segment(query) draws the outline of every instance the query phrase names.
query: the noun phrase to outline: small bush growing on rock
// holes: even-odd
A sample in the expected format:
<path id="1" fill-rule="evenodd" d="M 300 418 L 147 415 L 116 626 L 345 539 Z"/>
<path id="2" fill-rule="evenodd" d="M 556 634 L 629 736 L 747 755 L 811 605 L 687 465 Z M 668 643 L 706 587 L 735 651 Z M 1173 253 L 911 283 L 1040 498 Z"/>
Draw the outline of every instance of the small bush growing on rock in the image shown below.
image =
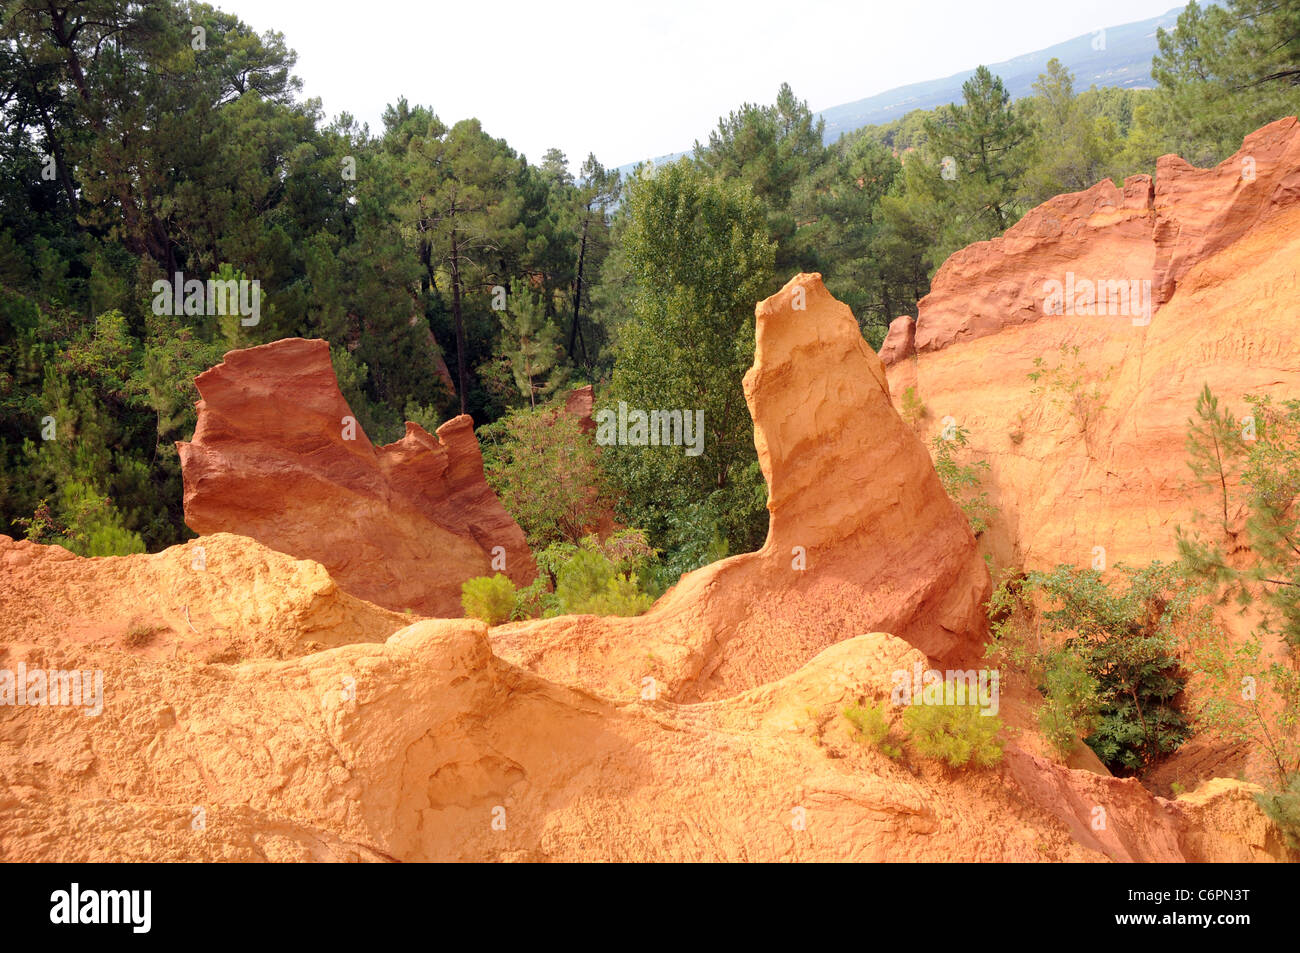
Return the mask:
<path id="1" fill-rule="evenodd" d="M 846 718 L 859 734 L 858 740 L 868 743 L 892 759 L 899 759 L 902 755 L 902 747 L 891 739 L 891 730 L 884 704 L 875 704 L 857 705 L 846 708 L 843 713 Z"/>
<path id="2" fill-rule="evenodd" d="M 901 402 L 902 408 L 901 415 L 906 423 L 915 428 L 927 414 L 928 410 L 918 395 L 914 386 L 909 386 L 904 391 Z"/>
<path id="3" fill-rule="evenodd" d="M 987 529 L 997 509 L 988 499 L 987 493 L 979 490 L 983 474 L 989 470 L 990 464 L 985 460 L 977 460 L 967 464 L 959 463 L 958 456 L 968 445 L 969 432 L 966 428 L 957 426 L 947 436 L 942 432 L 933 439 L 935 469 L 946 492 L 967 517 L 974 535 L 978 537 Z"/>
<path id="4" fill-rule="evenodd" d="M 557 571 L 555 592 L 558 614 L 636 615 L 647 610 L 653 601 L 649 595 L 641 592 L 634 577 L 627 573 L 618 573 L 614 562 L 600 552 L 585 548 L 577 550 Z"/>
<path id="5" fill-rule="evenodd" d="M 159 632 L 163 631 L 165 627 L 133 621 L 124 635 L 123 640 L 124 644 L 129 647 L 142 647 L 151 643 Z"/>
<path id="6" fill-rule="evenodd" d="M 510 619 L 516 608 L 516 587 L 510 579 L 500 572 L 490 577 L 484 576 L 471 579 L 462 584 L 462 606 L 466 617 L 479 619 L 490 625 L 497 625 Z"/>
<path id="7" fill-rule="evenodd" d="M 1267 756 L 1273 772 L 1265 786 L 1281 791 L 1293 776 L 1300 776 L 1300 673 L 1290 659 L 1270 659 L 1262 636 L 1256 632 L 1245 638 L 1235 638 L 1218 626 L 1202 628 L 1190 645 L 1189 667 L 1203 679 L 1192 707 L 1197 730 L 1231 745 L 1248 745 Z"/>
<path id="8" fill-rule="evenodd" d="M 1003 724 L 998 716 L 984 714 L 979 706 L 970 704 L 930 705 L 914 703 L 905 709 L 903 719 L 909 733 L 909 744 L 921 756 L 943 761 L 951 767 L 961 767 L 971 763 L 984 767 L 990 767 L 999 763 L 1003 756 L 1003 748 L 998 736 Z"/>
<path id="9" fill-rule="evenodd" d="M 1035 371 L 1028 374 L 1028 379 L 1036 384 L 1030 393 L 1065 408 L 1075 420 L 1085 443 L 1085 449 L 1089 457 L 1093 456 L 1093 431 L 1106 408 L 1103 387 L 1115 370 L 1109 367 L 1104 373 L 1090 372 L 1085 363 L 1079 359 L 1080 347 L 1064 345 L 1060 347 L 1060 363 L 1052 367 L 1043 357 L 1034 358 Z"/>
<path id="10" fill-rule="evenodd" d="M 545 572 L 540 572 L 529 585 L 516 590 L 514 609 L 511 616 L 511 620 L 521 620 L 552 615 L 558 608 L 558 603 L 551 587 L 549 576 Z"/>
<path id="11" fill-rule="evenodd" d="M 1074 651 L 1062 650 L 1048 654 L 1043 682 L 1045 700 L 1038 712 L 1038 723 L 1048 741 L 1062 759 L 1068 757 L 1079 739 L 1092 736 L 1099 726 L 1100 703 L 1098 681 L 1089 670 L 1086 660 Z"/>
<path id="12" fill-rule="evenodd" d="M 1256 800 L 1265 814 L 1278 826 L 1288 847 L 1294 850 L 1300 850 L 1300 772 L 1290 776 L 1286 784 L 1280 788 L 1263 792 L 1255 795 Z"/>
<path id="13" fill-rule="evenodd" d="M 517 594 L 515 618 L 541 615 L 547 617 L 565 614 L 584 614 L 628 616 L 643 613 L 653 604 L 653 597 L 644 591 L 640 581 L 644 569 L 657 555 L 641 530 L 627 529 L 612 534 L 603 541 L 593 535 L 586 536 L 578 544 L 554 543 L 537 555 L 539 578 Z"/>
<path id="14" fill-rule="evenodd" d="M 618 574 L 606 581 L 604 586 L 571 611 L 598 615 L 633 616 L 643 613 L 651 607 L 653 600 L 649 595 L 640 591 L 637 581 L 626 574 Z"/>

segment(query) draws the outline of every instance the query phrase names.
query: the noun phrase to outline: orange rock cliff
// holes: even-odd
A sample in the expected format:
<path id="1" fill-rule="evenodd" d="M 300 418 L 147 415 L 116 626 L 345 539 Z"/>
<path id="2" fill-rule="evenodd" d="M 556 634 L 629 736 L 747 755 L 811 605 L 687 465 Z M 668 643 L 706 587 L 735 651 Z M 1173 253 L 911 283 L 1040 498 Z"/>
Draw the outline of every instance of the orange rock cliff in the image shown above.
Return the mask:
<path id="1" fill-rule="evenodd" d="M 1300 291 L 1300 123 L 1289 117 L 1248 135 L 1240 152 L 1213 169 L 1195 169 L 1174 155 L 1160 159 L 1154 186 L 1146 176 L 1131 177 L 1121 190 L 1107 180 L 1084 192 L 1058 197 L 1031 211 L 1002 237 L 967 247 L 942 265 L 914 323 L 905 317 L 895 321 L 881 351 L 894 400 L 900 407 L 909 389 L 926 410 L 923 429 L 932 435 L 948 418 L 969 430 L 972 453 L 990 462 L 988 485 L 1000 515 L 986 542 L 1000 563 L 1039 568 L 1060 562 L 1087 566 L 1097 546 L 1105 551 L 1107 564 L 1176 557 L 1174 530 L 1211 502 L 1197 489 L 1185 461 L 1187 422 L 1205 383 L 1240 415 L 1246 394 L 1300 394 L 1300 334 L 1296 333 Z M 1080 280 L 1151 283 L 1150 316 L 1121 307 L 1109 288 L 1089 306 L 1086 291 L 1077 291 L 1072 313 L 1046 314 L 1055 281 L 1064 287 L 1070 274 Z M 1067 368 L 1097 399 L 1086 428 L 1068 406 L 1034 390 L 1035 359 Z"/>

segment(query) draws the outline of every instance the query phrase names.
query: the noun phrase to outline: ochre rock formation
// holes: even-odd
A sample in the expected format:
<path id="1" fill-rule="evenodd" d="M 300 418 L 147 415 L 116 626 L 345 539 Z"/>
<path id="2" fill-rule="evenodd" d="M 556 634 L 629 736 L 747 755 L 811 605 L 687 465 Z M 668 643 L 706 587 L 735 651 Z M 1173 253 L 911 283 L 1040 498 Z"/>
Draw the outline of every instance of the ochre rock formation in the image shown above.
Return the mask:
<path id="1" fill-rule="evenodd" d="M 69 707 L 22 705 L 0 709 L 0 856 L 9 861 L 232 860 L 1162 860 L 1284 859 L 1276 832 L 1252 804 L 1249 785 L 1224 780 L 1173 803 L 1153 797 L 1135 782 L 1067 769 L 1010 744 L 1006 761 L 996 769 L 953 771 L 922 760 L 908 767 L 853 739 L 841 711 L 861 697 L 887 697 L 894 671 L 924 664 L 924 656 L 896 637 L 875 633 L 839 642 L 784 678 L 721 701 L 692 705 L 640 700 L 622 704 L 544 679 L 494 656 L 484 625 L 466 620 L 420 620 L 386 638 L 304 654 L 287 639 L 271 648 L 289 657 L 265 660 L 254 642 L 243 659 L 206 664 L 182 643 L 156 654 L 103 637 L 72 641 L 47 629 L 14 625 L 0 620 L 0 669 L 26 664 L 103 671 L 105 704 L 97 717 Z M 114 594 L 121 606 L 141 605 L 160 575 L 181 587 L 194 543 L 155 555 L 102 561 L 59 556 L 52 547 L 5 547 L 30 557 L 24 572 L 74 574 L 82 591 Z M 313 579 L 324 570 L 284 563 L 264 575 L 260 591 L 269 600 L 294 598 L 298 573 Z M 241 544 L 256 560 L 267 552 L 251 541 L 227 536 L 212 545 L 233 567 Z M 1091 830 L 1095 807 L 1107 809 L 1106 830 Z"/>
<path id="2" fill-rule="evenodd" d="M 909 388 L 928 412 L 917 429 L 930 438 L 949 420 L 970 430 L 969 458 L 989 461 L 984 487 L 998 511 L 980 545 L 1000 565 L 1042 570 L 1055 565 L 1138 565 L 1177 558 L 1177 527 L 1196 528 L 1215 536 L 1222 502 L 1188 469 L 1186 441 L 1198 394 L 1206 383 L 1238 420 L 1250 412 L 1247 394 L 1291 400 L 1300 394 L 1300 129 L 1294 118 L 1273 123 L 1247 137 L 1240 152 L 1213 169 L 1195 169 L 1174 155 L 1159 160 L 1155 182 L 1130 178 L 1122 191 L 1106 181 L 1082 193 L 1057 197 L 1034 210 L 1000 239 L 972 246 L 948 260 L 920 305 L 913 353 L 897 347 L 882 351 L 894 400 L 900 407 Z M 1067 272 L 1096 281 L 1149 280 L 1153 305 L 1149 325 L 1129 314 L 1045 314 L 1045 283 L 1065 280 Z M 1160 787 L 1223 775 L 1263 776 L 1268 770 L 1260 752 L 1197 736 L 1147 778 Z M 1065 367 L 1064 380 L 1086 399 L 1080 409 L 1062 387 L 1034 393 L 1046 383 L 1029 379 L 1045 367 Z M 1258 624 L 1258 616 L 1225 611 L 1219 620 L 1231 635 L 1240 636 Z M 1230 478 L 1229 523 L 1240 530 L 1243 501 L 1236 478 Z M 1222 540 L 1234 559 L 1246 558 L 1241 538 Z M 1195 697 L 1200 682 L 1191 680 L 1188 697 Z"/>
<path id="3" fill-rule="evenodd" d="M 0 632 L 8 642 L 33 640 L 45 646 L 130 649 L 133 656 L 163 658 L 182 648 L 200 658 L 281 658 L 348 643 L 383 640 L 411 621 L 411 616 L 384 609 L 341 591 L 321 564 L 277 553 L 248 538 L 219 533 L 148 555 L 83 559 L 58 546 L 45 546 L 0 535 Z"/>
<path id="4" fill-rule="evenodd" d="M 731 557 L 686 575 L 644 616 L 626 619 L 575 616 L 503 626 L 492 633 L 496 650 L 510 661 L 614 697 L 635 697 L 652 678 L 662 697 L 686 700 L 724 697 L 786 675 L 831 644 L 867 631 L 889 631 L 940 661 L 958 661 L 978 652 L 984 635 L 983 603 L 990 581 L 966 521 L 944 493 L 923 446 L 891 407 L 882 364 L 862 337 L 849 308 L 830 296 L 817 274 L 796 276 L 780 292 L 756 306 L 756 360 L 743 381 L 760 463 L 769 488 L 769 534 L 760 551 Z"/>
<path id="5" fill-rule="evenodd" d="M 895 319 L 890 324 L 888 332 L 879 353 L 882 363 L 887 366 L 915 356 L 915 320 L 905 314 Z"/>
<path id="6" fill-rule="evenodd" d="M 504 549 L 506 572 L 520 585 L 532 580 L 536 569 L 522 533 L 484 481 L 481 455 L 469 416 L 458 416 L 439 427 L 436 436 L 408 421 L 404 438 L 387 446 L 373 447 L 339 391 L 326 341 L 288 339 L 226 354 L 224 362 L 198 376 L 198 422 L 192 441 L 177 443 L 183 467 L 185 522 L 200 535 L 229 531 L 254 538 L 277 551 L 320 562 L 344 590 L 379 605 L 428 615 L 461 616 L 460 587 L 466 579 L 491 573 L 493 549 Z"/>
<path id="7" fill-rule="evenodd" d="M 97 716 L 70 706 L 0 706 L 0 858 L 8 860 L 995 860 L 1146 861 L 1285 860 L 1289 855 L 1243 782 L 1219 779 L 1174 802 L 1155 797 L 1137 782 L 1049 761 L 1024 698 L 1005 692 L 1006 758 L 997 768 L 953 770 L 910 755 L 896 761 L 852 736 L 844 708 L 889 697 L 898 672 L 974 658 L 981 648 L 988 576 L 966 522 L 941 490 L 923 445 L 891 408 L 882 365 L 816 275 L 800 275 L 759 307 L 756 360 L 744 383 L 769 494 L 770 532 L 764 548 L 688 574 L 650 613 L 637 619 L 556 618 L 489 629 L 476 621 L 419 619 L 369 605 L 339 590 L 323 566 L 223 532 L 151 555 L 96 560 L 0 537 L 0 670 L 30 666 L 103 672 L 103 708 Z M 274 379 L 225 365 L 205 380 L 201 433 L 188 447 L 187 490 L 242 486 L 227 470 L 244 466 L 266 479 L 274 464 L 239 454 L 241 433 L 311 494 L 327 488 L 356 511 L 383 517 L 379 488 L 388 488 L 399 516 L 430 513 L 447 496 L 421 496 L 433 439 L 416 429 L 392 448 L 335 448 L 331 437 L 341 402 L 307 342 L 283 342 L 298 409 L 270 397 Z M 473 474 L 448 463 L 437 474 L 450 486 L 471 486 Z M 264 368 L 264 356 L 236 351 L 232 363 Z M 261 501 L 219 496 L 262 517 Z M 230 421 L 224 409 L 243 406 L 249 422 Z"/>
<path id="8" fill-rule="evenodd" d="M 970 430 L 970 457 L 990 461 L 986 487 L 1000 512 L 982 542 L 1000 563 L 1042 568 L 1061 562 L 1087 567 L 1102 549 L 1108 566 L 1176 557 L 1175 528 L 1216 507 L 1212 497 L 1194 485 L 1184 444 L 1198 394 L 1205 383 L 1239 416 L 1246 414 L 1245 394 L 1271 394 L 1277 401 L 1300 393 L 1300 124 L 1287 118 L 1247 136 L 1242 151 L 1212 170 L 1195 170 L 1173 155 L 1160 159 L 1154 185 L 1131 178 L 1122 191 L 1106 181 L 1083 193 L 1058 197 L 1032 211 L 1000 239 L 975 245 L 953 256 L 937 274 L 932 293 L 921 301 L 914 354 L 893 358 L 887 370 L 895 402 L 912 386 L 928 412 L 921 429 L 932 436 L 948 417 Z M 1155 303 L 1149 324 L 1134 323 L 1134 314 L 1043 314 L 1044 283 L 1065 280 L 1067 270 L 1092 280 L 1151 280 Z M 1062 391 L 1035 394 L 1035 359 L 1065 370 L 1100 397 L 1086 427 Z"/>
<path id="9" fill-rule="evenodd" d="M 914 348 L 923 353 L 1044 319 L 1051 280 L 1065 284 L 1068 277 L 1118 283 L 1107 291 L 1119 298 L 1119 283 L 1150 281 L 1151 311 L 1158 313 L 1192 269 L 1300 204 L 1300 126 L 1293 116 L 1273 123 L 1247 136 L 1240 151 L 1213 169 L 1197 169 L 1172 154 L 1158 160 L 1155 181 L 1144 175 L 1129 177 L 1120 188 L 1107 179 L 1085 191 L 1058 196 L 1030 211 L 1003 235 L 955 252 L 937 271 L 929 294 L 920 302 Z M 887 365 L 910 356 L 894 346 L 881 351 Z M 1110 319 L 1116 330 L 1123 322 Z"/>

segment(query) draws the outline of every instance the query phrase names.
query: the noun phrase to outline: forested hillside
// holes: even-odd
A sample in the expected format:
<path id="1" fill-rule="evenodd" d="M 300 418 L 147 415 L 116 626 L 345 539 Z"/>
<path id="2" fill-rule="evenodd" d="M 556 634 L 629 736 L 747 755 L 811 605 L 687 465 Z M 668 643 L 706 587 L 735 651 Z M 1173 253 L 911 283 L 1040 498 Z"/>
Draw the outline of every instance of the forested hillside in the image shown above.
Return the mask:
<path id="1" fill-rule="evenodd" d="M 176 440 L 189 438 L 195 422 L 193 377 L 232 350 L 295 336 L 327 339 L 343 393 L 376 444 L 400 438 L 405 419 L 433 428 L 462 412 L 482 428 L 490 476 L 536 548 L 569 540 L 550 516 L 520 513 L 548 441 L 565 440 L 564 428 L 528 425 L 572 385 L 595 383 L 598 402 L 705 410 L 709 454 L 607 452 L 572 464 L 626 525 L 644 529 L 662 558 L 660 585 L 718 555 L 761 544 L 768 514 L 739 380 L 753 358 L 753 305 L 799 271 L 819 271 L 877 347 L 892 317 L 910 313 L 949 253 L 999 234 L 1047 197 L 1154 168 L 1157 156 L 1173 151 L 1202 166 L 1232 154 L 1247 131 L 1300 109 L 1300 10 L 1295 4 L 1245 0 L 1203 10 L 1193 3 L 1159 41 L 1154 90 L 1080 89 L 1054 60 L 1029 97 L 1012 102 L 1001 80 L 983 67 L 964 86 L 964 102 L 861 130 L 828 146 L 807 105 L 785 84 L 770 105 L 743 104 L 698 141 L 692 157 L 622 179 L 595 157 L 524 156 L 473 118 L 438 115 L 436 82 L 393 101 L 374 130 L 301 97 L 290 34 L 262 34 L 205 4 L 159 0 L 23 0 L 5 5 L 0 53 L 0 531 L 97 555 L 159 549 L 186 538 Z M 176 277 L 257 282 L 261 297 L 256 320 L 164 306 L 154 284 Z"/>

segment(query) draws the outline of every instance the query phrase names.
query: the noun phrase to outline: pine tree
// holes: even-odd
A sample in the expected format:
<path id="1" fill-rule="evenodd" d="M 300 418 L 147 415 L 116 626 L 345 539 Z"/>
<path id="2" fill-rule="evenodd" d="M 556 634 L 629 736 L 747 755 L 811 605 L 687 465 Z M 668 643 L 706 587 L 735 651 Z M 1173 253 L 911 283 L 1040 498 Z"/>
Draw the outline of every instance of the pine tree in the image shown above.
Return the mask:
<path id="1" fill-rule="evenodd" d="M 1159 53 L 1153 58 L 1152 77 L 1159 83 L 1153 119 L 1162 135 L 1164 148 L 1198 165 L 1212 165 L 1238 150 L 1243 137 L 1263 124 L 1300 111 L 1300 5 L 1276 0 L 1229 0 L 1224 4 L 1203 6 L 1192 0 L 1180 15 L 1173 31 L 1158 30 Z"/>
<path id="2" fill-rule="evenodd" d="M 1028 204 L 1037 204 L 1061 193 L 1086 190 L 1104 178 L 1107 165 L 1116 147 L 1109 145 L 1119 138 L 1114 123 L 1095 113 L 1091 107 L 1098 104 L 1095 97 L 1086 98 L 1075 94 L 1073 75 L 1054 57 L 1033 85 L 1035 95 L 1029 102 L 1033 131 L 1032 156 L 1025 175 L 1025 194 Z"/>
<path id="3" fill-rule="evenodd" d="M 521 394 L 528 398 L 530 407 L 535 408 L 539 398 L 545 400 L 564 384 L 567 377 L 566 370 L 559 362 L 558 328 L 546 318 L 545 310 L 538 297 L 531 292 L 527 282 L 516 279 L 511 282 L 506 310 L 500 314 L 503 336 L 507 343 L 505 352 Z"/>
<path id="4" fill-rule="evenodd" d="M 584 363 L 591 363 L 580 321 L 583 308 L 590 296 L 591 274 L 597 274 L 610 248 L 610 225 L 608 215 L 609 208 L 616 201 L 621 189 L 620 173 L 616 170 L 606 170 L 593 153 L 589 154 L 580 171 L 580 180 L 575 191 L 575 233 L 577 237 L 577 253 L 572 294 L 572 317 L 567 344 L 570 360 L 576 360 L 580 344 Z"/>
<path id="5" fill-rule="evenodd" d="M 1198 397 L 1194 417 L 1188 421 L 1189 428 L 1185 444 L 1188 457 L 1188 465 L 1199 482 L 1212 489 L 1219 496 L 1221 525 L 1225 536 L 1234 535 L 1231 526 L 1229 488 L 1237 473 L 1245 448 L 1239 425 L 1226 407 L 1220 410 L 1219 401 L 1206 383 Z"/>
<path id="6" fill-rule="evenodd" d="M 1001 79 L 981 65 L 963 85 L 963 104 L 945 106 L 925 125 L 932 156 L 951 159 L 955 163 L 953 183 L 954 203 L 960 215 L 978 220 L 978 225 L 972 224 L 986 238 L 1003 232 L 1017 217 L 1015 204 L 1025 167 L 1025 145 L 1030 135 L 1029 129 L 1010 100 L 1010 96 Z"/>
<path id="7" fill-rule="evenodd" d="M 1245 538 L 1254 559 L 1245 569 L 1229 561 L 1221 545 L 1204 540 L 1196 532 L 1178 529 L 1178 548 L 1191 573 L 1206 577 L 1244 606 L 1261 597 L 1267 609 L 1264 629 L 1282 636 L 1292 645 L 1300 648 L 1300 504 L 1300 400 L 1288 400 L 1275 405 L 1269 396 L 1247 396 L 1252 412 L 1247 419 L 1255 433 L 1241 439 L 1247 451 L 1241 466 L 1241 482 L 1246 492 Z M 1202 436 L 1195 438 L 1199 467 L 1209 467 L 1210 480 L 1218 479 L 1213 446 Z M 1198 401 L 1198 407 L 1218 422 L 1212 426 L 1221 442 L 1233 440 L 1221 434 L 1231 417 L 1220 415 L 1216 404 Z M 1189 434 L 1189 452 L 1194 443 Z M 1223 459 L 1233 459 L 1230 452 Z"/>

